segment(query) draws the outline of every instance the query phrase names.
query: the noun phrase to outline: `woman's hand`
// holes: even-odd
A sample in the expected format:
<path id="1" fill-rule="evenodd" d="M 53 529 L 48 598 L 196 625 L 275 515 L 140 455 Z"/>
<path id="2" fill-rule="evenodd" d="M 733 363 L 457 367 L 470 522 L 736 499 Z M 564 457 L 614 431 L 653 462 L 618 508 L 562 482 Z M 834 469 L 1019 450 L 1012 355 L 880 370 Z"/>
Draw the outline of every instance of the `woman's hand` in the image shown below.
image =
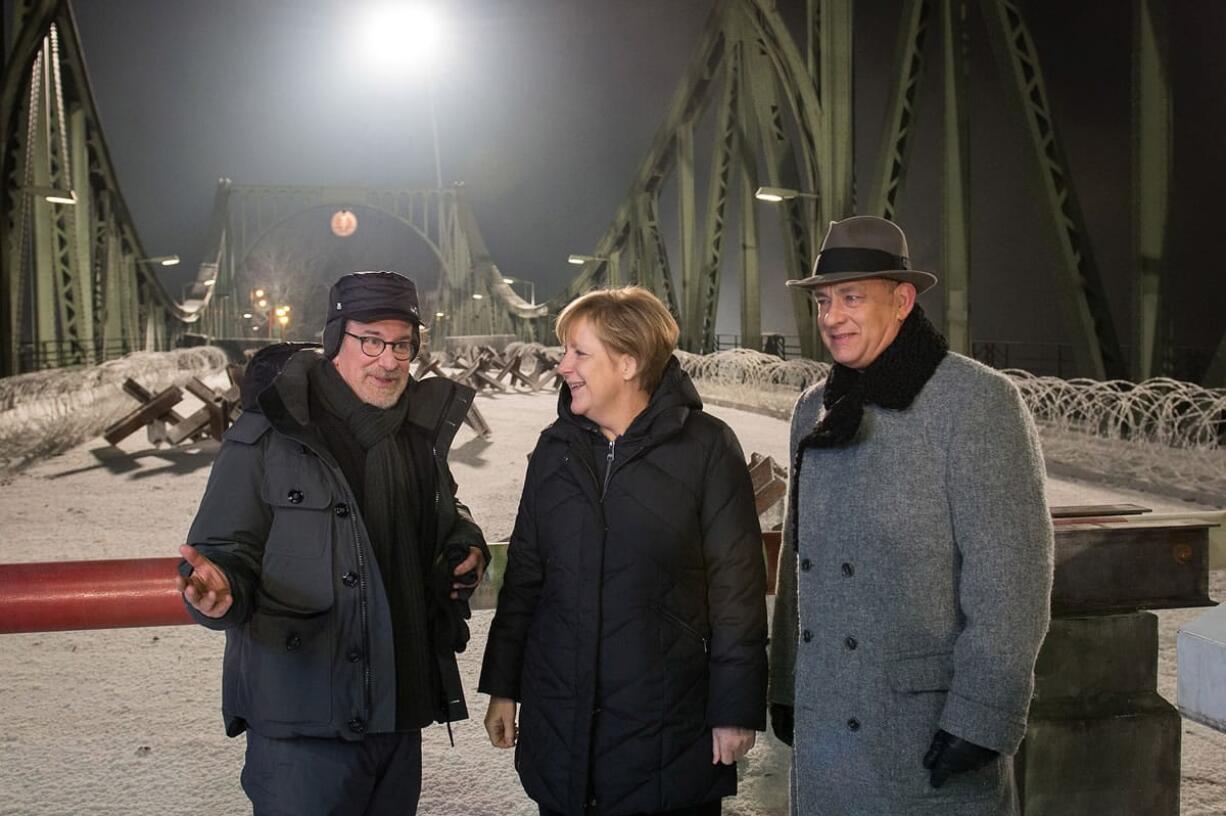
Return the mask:
<path id="1" fill-rule="evenodd" d="M 518 731 L 515 723 L 517 704 L 513 699 L 491 696 L 484 723 L 492 745 L 499 748 L 513 748 L 517 742 Z"/>
<path id="2" fill-rule="evenodd" d="M 740 727 L 717 727 L 712 730 L 713 744 L 713 764 L 721 764 L 732 765 L 745 756 L 755 743 L 756 739 L 756 734 L 754 730 Z M 487 728 L 490 719 L 487 714 Z"/>

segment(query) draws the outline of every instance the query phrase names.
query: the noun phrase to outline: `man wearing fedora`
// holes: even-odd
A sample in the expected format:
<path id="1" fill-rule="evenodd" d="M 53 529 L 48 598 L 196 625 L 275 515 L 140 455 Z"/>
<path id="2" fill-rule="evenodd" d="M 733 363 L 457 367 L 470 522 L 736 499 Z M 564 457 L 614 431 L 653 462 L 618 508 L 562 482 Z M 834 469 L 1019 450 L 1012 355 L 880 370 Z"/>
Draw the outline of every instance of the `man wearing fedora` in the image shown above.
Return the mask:
<path id="1" fill-rule="evenodd" d="M 248 734 L 241 782 L 257 814 L 414 814 L 421 791 L 421 728 L 467 717 L 455 655 L 467 642 L 467 599 L 489 559 L 482 533 L 459 500 L 446 460 L 447 450 L 472 401 L 472 390 L 443 378 L 414 381 L 408 371 L 422 339 L 416 288 L 410 279 L 392 271 L 343 275 L 331 289 L 322 352 L 272 349 L 244 384 L 244 412 L 225 436 L 182 554 L 180 588 L 192 618 L 209 628 L 226 631 L 222 709 L 227 735 Z"/>
<path id="2" fill-rule="evenodd" d="M 776 733 L 793 747 L 793 813 L 850 816 L 991 816 L 1018 812 L 1011 760 L 1025 732 L 1035 660 L 1049 620 L 1053 541 L 1037 433 L 1017 390 L 1004 375 L 951 351 L 915 299 L 937 282 L 933 274 L 911 269 L 905 236 L 895 224 L 874 216 L 858 216 L 831 223 L 811 276 L 787 283 L 812 293 L 822 340 L 835 361 L 827 378 L 800 396 L 791 428 L 792 473 L 772 637 L 771 714 Z"/>

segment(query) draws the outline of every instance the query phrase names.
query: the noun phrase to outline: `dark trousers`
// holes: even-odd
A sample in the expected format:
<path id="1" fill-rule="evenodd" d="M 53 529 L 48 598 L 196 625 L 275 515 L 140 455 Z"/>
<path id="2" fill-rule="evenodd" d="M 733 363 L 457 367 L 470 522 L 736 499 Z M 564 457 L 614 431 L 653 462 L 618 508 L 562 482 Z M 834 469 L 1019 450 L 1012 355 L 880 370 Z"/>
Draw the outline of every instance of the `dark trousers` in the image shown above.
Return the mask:
<path id="1" fill-rule="evenodd" d="M 338 816 L 416 815 L 421 789 L 421 731 L 367 735 L 362 741 L 350 742 L 338 739 L 306 738 L 272 739 L 247 731 L 246 760 L 241 778 L 244 791 L 253 804 L 254 816 L 302 816 L 306 814 Z"/>
<path id="2" fill-rule="evenodd" d="M 717 800 L 690 807 L 666 811 L 658 811 L 651 814 L 642 814 L 638 816 L 720 816 L 722 811 L 722 800 Z M 558 812 L 549 810 L 542 807 L 540 810 L 541 816 L 566 816 Z"/>

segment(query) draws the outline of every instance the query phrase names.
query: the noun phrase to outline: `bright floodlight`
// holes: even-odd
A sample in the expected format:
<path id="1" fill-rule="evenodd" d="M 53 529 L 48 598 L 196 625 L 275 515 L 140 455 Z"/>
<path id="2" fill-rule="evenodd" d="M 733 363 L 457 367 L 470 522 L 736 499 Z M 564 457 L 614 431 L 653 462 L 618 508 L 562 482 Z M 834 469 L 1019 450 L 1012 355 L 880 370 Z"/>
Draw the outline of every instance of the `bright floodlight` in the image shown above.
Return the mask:
<path id="1" fill-rule="evenodd" d="M 483 294 L 479 293 L 473 293 L 472 295 L 472 299 L 476 300 L 480 300 L 484 298 Z"/>
<path id="2" fill-rule="evenodd" d="M 373 66 L 388 70 L 433 67 L 442 52 L 443 31 L 442 18 L 435 7 L 419 3 L 407 4 L 402 2 L 377 5 L 370 8 L 361 17 L 358 47 L 367 61 Z"/>

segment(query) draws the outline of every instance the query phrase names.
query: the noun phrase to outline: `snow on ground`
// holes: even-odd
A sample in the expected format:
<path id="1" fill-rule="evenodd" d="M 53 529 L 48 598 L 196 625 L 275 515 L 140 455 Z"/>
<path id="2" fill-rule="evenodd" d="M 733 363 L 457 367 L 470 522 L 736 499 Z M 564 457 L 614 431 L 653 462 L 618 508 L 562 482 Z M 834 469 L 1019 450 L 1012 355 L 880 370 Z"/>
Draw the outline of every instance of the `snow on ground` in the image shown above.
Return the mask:
<path id="1" fill-rule="evenodd" d="M 219 714 L 222 636 L 195 626 L 0 636 L 0 815 L 248 813 L 239 783 L 244 741 L 225 738 Z M 98 438 L 19 473 L 0 476 L 0 563 L 174 555 L 196 509 L 216 450 L 215 443 L 170 450 L 149 449 L 138 432 L 117 451 Z M 520 789 L 510 753 L 490 748 L 480 723 L 486 700 L 474 692 L 491 611 L 474 613 L 472 644 L 461 660 L 472 720 L 454 726 L 456 748 L 449 747 L 445 728 L 428 728 L 424 738 L 424 789 L 420 813 L 450 816 L 534 816 L 537 811 Z M 470 505 L 490 540 L 504 540 L 511 530 L 528 454 L 539 430 L 552 419 L 556 397 L 542 394 L 494 396 L 477 402 L 494 432 L 488 443 L 462 428 L 450 457 L 462 498 Z M 1226 814 L 1226 735 L 1184 721 L 1182 814 Z M 724 813 L 742 816 L 781 814 L 786 810 L 787 751 L 771 738 L 764 738 L 741 769 L 741 796 L 727 802 Z M 710 410 L 735 428 L 746 454 L 754 450 L 786 463 L 787 422 L 719 406 Z M 1159 511 L 1189 509 L 1189 504 L 1068 481 L 1051 480 L 1048 497 L 1054 505 L 1133 501 Z M 1170 700 L 1175 694 L 1175 634 L 1178 626 L 1199 614 L 1197 609 L 1161 613 L 1160 691 Z M 1226 595 L 1226 573 L 1214 573 L 1212 595 Z"/>

